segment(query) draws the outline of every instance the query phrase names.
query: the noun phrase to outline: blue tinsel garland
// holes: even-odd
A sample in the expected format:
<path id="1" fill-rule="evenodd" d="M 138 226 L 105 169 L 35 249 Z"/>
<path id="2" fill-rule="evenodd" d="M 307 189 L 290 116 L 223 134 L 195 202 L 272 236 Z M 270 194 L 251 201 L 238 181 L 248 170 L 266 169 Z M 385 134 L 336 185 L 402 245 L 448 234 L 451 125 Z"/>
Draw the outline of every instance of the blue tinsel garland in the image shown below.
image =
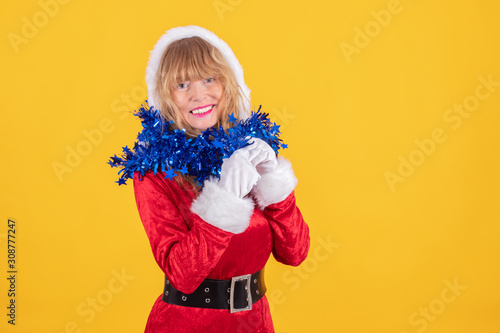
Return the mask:
<path id="1" fill-rule="evenodd" d="M 134 172 L 140 172 L 140 179 L 148 171 L 152 171 L 156 174 L 159 170 L 165 172 L 165 178 L 171 179 L 178 174 L 194 176 L 195 180 L 202 186 L 204 181 L 211 176 L 219 177 L 223 159 L 229 157 L 236 150 L 248 145 L 251 137 L 258 138 L 268 143 L 273 149 L 277 153 L 280 148 L 288 148 L 279 137 L 279 126 L 271 122 L 267 114 L 260 111 L 254 112 L 247 120 L 239 121 L 231 114 L 230 120 L 235 126 L 225 131 L 221 128 L 210 127 L 195 138 L 187 138 L 184 130 L 170 129 L 172 122 L 163 120 L 158 110 L 143 105 L 135 114 L 141 119 L 143 129 L 139 134 L 132 150 L 126 146 L 122 148 L 123 152 L 121 157 L 114 155 L 108 163 L 113 167 L 122 167 L 119 172 L 120 178 L 116 181 L 119 185 L 126 184 L 126 179 L 133 178 Z"/>

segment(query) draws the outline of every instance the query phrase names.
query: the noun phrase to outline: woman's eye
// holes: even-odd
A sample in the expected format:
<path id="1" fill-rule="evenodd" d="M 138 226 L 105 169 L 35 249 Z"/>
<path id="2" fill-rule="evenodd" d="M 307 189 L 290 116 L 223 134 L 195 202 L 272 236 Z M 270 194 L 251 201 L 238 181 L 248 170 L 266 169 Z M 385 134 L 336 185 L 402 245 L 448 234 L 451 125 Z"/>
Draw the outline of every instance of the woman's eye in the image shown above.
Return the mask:
<path id="1" fill-rule="evenodd" d="M 205 82 L 209 83 L 214 81 L 215 79 L 211 77 L 206 79 L 205 78 Z"/>
<path id="2" fill-rule="evenodd" d="M 178 88 L 182 89 L 187 87 L 186 83 L 180 83 L 179 85 L 178 83 Z"/>

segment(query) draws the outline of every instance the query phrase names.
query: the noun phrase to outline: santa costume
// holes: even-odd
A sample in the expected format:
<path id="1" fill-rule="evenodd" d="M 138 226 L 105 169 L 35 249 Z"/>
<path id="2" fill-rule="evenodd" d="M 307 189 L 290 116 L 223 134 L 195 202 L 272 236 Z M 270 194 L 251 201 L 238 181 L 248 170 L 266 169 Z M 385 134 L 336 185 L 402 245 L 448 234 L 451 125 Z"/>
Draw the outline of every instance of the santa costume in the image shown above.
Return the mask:
<path id="1" fill-rule="evenodd" d="M 218 332 L 274 332 L 266 291 L 263 269 L 271 253 L 277 261 L 287 265 L 297 266 L 306 258 L 310 245 L 309 230 L 295 202 L 294 191 L 297 181 L 289 161 L 279 156 L 276 168 L 263 174 L 249 195 L 241 198 L 222 189 L 215 178 L 205 181 L 201 192 L 189 190 L 189 185 L 166 176 L 165 171 L 135 172 L 133 176 L 134 189 L 138 211 L 148 237 L 155 260 L 165 275 L 165 285 L 157 287 L 163 290 L 154 303 L 146 325 L 145 332 Z M 242 119 L 248 117 L 250 91 L 244 81 L 242 68 L 229 46 L 215 35 L 205 29 L 194 26 L 173 28 L 164 34 L 152 50 L 146 73 L 149 106 L 154 107 L 157 103 L 154 96 L 156 74 L 166 47 L 175 40 L 196 36 L 201 37 L 219 50 L 230 66 L 244 95 L 240 113 Z"/>

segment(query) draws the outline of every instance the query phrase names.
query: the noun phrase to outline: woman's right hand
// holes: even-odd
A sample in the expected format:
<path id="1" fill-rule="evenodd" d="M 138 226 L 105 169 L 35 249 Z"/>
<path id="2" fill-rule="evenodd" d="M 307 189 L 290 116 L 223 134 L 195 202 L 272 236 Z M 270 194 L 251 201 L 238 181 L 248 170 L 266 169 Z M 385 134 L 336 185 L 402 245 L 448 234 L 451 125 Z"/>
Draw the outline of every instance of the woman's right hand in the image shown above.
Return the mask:
<path id="1" fill-rule="evenodd" d="M 219 184 L 225 191 L 234 195 L 240 198 L 242 198 L 248 194 L 259 180 L 261 176 L 254 165 L 250 160 L 251 146 L 248 146 L 237 150 L 228 158 L 223 161 L 221 169 Z"/>

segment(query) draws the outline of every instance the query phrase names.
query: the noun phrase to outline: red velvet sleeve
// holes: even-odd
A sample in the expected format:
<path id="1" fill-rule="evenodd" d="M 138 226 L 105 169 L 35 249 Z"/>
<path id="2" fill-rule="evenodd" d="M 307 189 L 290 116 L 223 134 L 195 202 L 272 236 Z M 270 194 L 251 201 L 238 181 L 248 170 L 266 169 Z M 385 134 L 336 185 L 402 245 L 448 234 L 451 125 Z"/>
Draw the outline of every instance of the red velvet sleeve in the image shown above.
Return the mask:
<path id="1" fill-rule="evenodd" d="M 297 266 L 306 259 L 310 245 L 309 229 L 303 218 L 302 214 L 296 204 L 294 192 L 292 192 L 286 199 L 278 203 L 272 204 L 268 206 L 264 209 L 264 213 L 268 220 L 273 230 L 273 254 L 276 260 L 287 265 Z"/>
<path id="2" fill-rule="evenodd" d="M 176 206 L 176 196 L 187 195 L 183 193 L 173 193 L 171 185 L 158 174 L 148 173 L 139 181 L 137 172 L 134 176 L 134 190 L 138 211 L 150 243 L 155 260 L 174 287 L 184 293 L 192 293 L 215 267 L 228 245 L 230 240 L 234 234 L 220 229 L 205 222 L 195 214 L 189 214 L 189 218 L 193 219 L 191 228 L 189 229 L 180 208 Z"/>

